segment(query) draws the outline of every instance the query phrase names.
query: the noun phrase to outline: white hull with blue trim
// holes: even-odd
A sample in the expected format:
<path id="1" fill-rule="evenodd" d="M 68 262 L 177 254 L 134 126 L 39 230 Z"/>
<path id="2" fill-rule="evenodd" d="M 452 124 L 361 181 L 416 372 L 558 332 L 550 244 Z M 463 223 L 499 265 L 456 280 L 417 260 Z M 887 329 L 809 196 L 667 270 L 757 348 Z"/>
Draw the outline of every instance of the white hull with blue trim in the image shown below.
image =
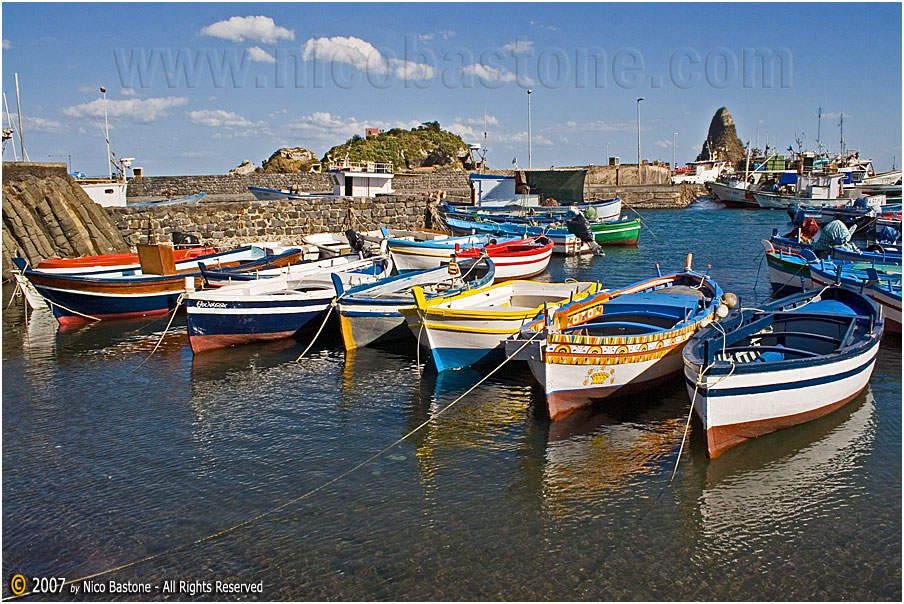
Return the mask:
<path id="1" fill-rule="evenodd" d="M 834 286 L 822 290 L 799 293 L 755 309 L 746 309 L 720 322 L 719 329 L 712 327 L 701 331 L 684 350 L 685 376 L 694 411 L 706 429 L 708 456 L 716 457 L 729 448 L 752 438 L 826 415 L 853 399 L 866 387 L 872 372 L 883 329 L 882 313 L 868 298 L 850 290 Z"/>

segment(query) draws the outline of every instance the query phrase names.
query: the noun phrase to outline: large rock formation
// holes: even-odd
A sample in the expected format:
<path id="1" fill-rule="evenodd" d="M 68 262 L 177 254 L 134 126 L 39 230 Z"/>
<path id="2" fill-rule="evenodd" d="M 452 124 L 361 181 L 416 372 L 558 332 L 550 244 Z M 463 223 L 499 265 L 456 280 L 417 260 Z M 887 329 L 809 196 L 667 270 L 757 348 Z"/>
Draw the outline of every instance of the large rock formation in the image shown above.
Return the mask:
<path id="1" fill-rule="evenodd" d="M 369 161 L 393 163 L 396 170 L 430 167 L 457 169 L 471 169 L 470 154 L 467 146 L 460 136 L 441 129 L 439 123 L 435 121 L 426 123 L 410 130 L 396 128 L 365 137 L 355 135 L 345 143 L 334 147 L 327 152 L 323 159 L 324 163 L 339 164 L 347 157 L 351 162 Z"/>
<path id="2" fill-rule="evenodd" d="M 263 164 L 257 172 L 268 173 L 292 173 L 309 172 L 311 168 L 314 164 L 319 163 L 314 153 L 306 149 L 299 147 L 293 148 L 282 148 L 273 153 Z"/>
<path id="3" fill-rule="evenodd" d="M 4 278 L 10 276 L 11 257 L 22 256 L 32 264 L 51 257 L 66 257 L 129 252 L 130 248 L 103 208 L 89 198 L 82 188 L 67 174 L 65 164 L 57 164 L 22 162 L 4 162 L 2 185 L 2 270 Z"/>
<path id="4" fill-rule="evenodd" d="M 725 108 L 718 109 L 711 121 L 706 141 L 704 141 L 701 153 L 696 157 L 697 161 L 705 161 L 710 159 L 712 153 L 716 159 L 729 161 L 734 163 L 743 159 L 745 155 L 744 147 L 737 135 L 734 120 Z"/>

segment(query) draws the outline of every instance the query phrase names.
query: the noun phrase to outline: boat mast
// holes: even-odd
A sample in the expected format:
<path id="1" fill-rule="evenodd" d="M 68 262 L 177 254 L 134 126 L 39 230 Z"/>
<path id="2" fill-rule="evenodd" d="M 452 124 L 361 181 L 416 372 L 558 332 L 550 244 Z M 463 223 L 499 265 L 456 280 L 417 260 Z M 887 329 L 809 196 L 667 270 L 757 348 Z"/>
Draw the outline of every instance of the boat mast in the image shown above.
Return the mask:
<path id="1" fill-rule="evenodd" d="M 9 127 L 11 131 L 10 135 L 11 139 L 15 132 L 13 124 L 10 115 L 6 93 L 4 91 L 3 95 L 3 99 L 6 112 L 6 116 Z M 15 143 L 13 140 L 12 148 L 14 155 L 14 160 L 18 163 L 18 155 L 16 149 Z"/>
<path id="2" fill-rule="evenodd" d="M 23 161 L 24 161 L 26 157 L 24 143 L 24 136 L 22 128 L 22 118 L 20 98 L 19 90 L 18 75 L 17 73 L 14 74 L 15 82 L 16 93 L 17 103 L 17 108 L 19 127 L 19 132 L 21 149 Z"/>
<path id="3" fill-rule="evenodd" d="M 100 89 L 103 95 L 103 100 L 105 123 L 106 154 L 106 161 L 108 169 L 108 178 L 112 181 L 112 167 L 110 151 L 110 144 L 108 124 L 106 98 L 105 91 L 106 93 L 105 87 L 101 86 Z"/>
<path id="4" fill-rule="evenodd" d="M 822 108 L 818 106 L 818 124 L 817 137 L 816 141 L 818 151 L 821 147 L 821 136 L 820 138 L 821 130 L 821 122 Z"/>
<path id="5" fill-rule="evenodd" d="M 844 143 L 845 143 L 843 131 L 843 113 L 841 113 L 840 118 L 839 127 L 840 125 L 840 143 L 841 149 L 840 153 L 842 163 L 844 160 Z"/>

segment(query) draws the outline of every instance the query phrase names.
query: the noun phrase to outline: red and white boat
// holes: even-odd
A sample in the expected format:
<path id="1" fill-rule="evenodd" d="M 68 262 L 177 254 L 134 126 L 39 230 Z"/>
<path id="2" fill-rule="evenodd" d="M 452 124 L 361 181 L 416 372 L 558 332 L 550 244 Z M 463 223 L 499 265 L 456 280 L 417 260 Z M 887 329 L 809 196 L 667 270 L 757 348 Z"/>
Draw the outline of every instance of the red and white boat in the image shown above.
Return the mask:
<path id="1" fill-rule="evenodd" d="M 554 244 L 547 236 L 538 236 L 530 238 L 487 245 L 482 248 L 473 248 L 460 251 L 455 254 L 461 259 L 474 258 L 485 255 L 492 259 L 495 265 L 495 273 L 494 282 L 501 282 L 516 279 L 526 279 L 541 274 L 546 270 L 552 255 Z"/>

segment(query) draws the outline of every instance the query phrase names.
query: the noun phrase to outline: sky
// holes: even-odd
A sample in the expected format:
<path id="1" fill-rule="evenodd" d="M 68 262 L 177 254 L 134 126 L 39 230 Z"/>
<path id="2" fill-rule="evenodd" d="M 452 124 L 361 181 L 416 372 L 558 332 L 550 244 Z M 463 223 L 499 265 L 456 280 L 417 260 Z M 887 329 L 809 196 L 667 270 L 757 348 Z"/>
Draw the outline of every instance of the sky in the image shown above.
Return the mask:
<path id="1" fill-rule="evenodd" d="M 99 87 L 104 86 L 111 142 L 118 157 L 133 157 L 146 175 L 222 174 L 246 160 L 259 164 L 279 147 L 302 146 L 320 155 L 368 127 L 407 129 L 432 120 L 471 143 L 485 144 L 490 168 L 569 166 L 606 163 L 606 156 L 620 156 L 622 163 L 636 163 L 639 133 L 642 158 L 684 164 L 699 154 L 714 113 L 724 105 L 734 118 L 740 139 L 760 147 L 817 149 L 817 133 L 824 148 L 838 151 L 842 114 L 845 146 L 873 159 L 877 172 L 902 166 L 901 4 L 894 3 L 616 4 L 490 3 L 470 4 L 310 3 L 2 3 L 2 85 L 13 121 L 18 122 L 14 73 L 18 74 L 26 152 L 32 161 L 71 161 L 70 169 L 92 175 L 105 174 L 104 104 Z M 14 159 L 9 145 L 2 159 Z"/>

